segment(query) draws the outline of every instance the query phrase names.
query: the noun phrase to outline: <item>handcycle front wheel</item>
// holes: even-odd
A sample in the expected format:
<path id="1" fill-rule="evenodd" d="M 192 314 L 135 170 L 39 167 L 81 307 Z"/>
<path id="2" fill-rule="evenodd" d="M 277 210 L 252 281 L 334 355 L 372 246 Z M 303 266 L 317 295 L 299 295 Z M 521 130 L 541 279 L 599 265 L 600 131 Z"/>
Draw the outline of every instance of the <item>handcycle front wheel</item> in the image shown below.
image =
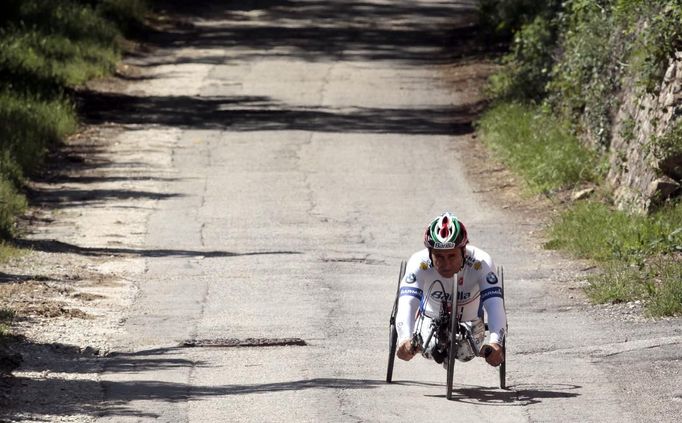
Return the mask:
<path id="1" fill-rule="evenodd" d="M 395 359 L 395 356 L 397 348 L 397 332 L 395 324 L 391 324 L 389 330 L 389 353 L 387 371 L 386 380 L 387 384 L 392 382 L 392 376 Z"/>
<path id="2" fill-rule="evenodd" d="M 448 349 L 448 363 L 447 368 L 446 391 L 446 398 L 451 401 L 452 397 L 452 391 L 454 375 L 454 370 L 457 354 L 457 349 L 458 345 L 457 340 L 457 335 L 459 331 L 459 322 L 457 318 L 456 302 L 457 300 L 457 284 L 456 286 L 457 275 L 453 279 L 453 286 L 451 292 L 453 293 L 452 308 L 450 319 L 450 337 Z"/>
<path id="3" fill-rule="evenodd" d="M 398 282 L 394 302 L 389 324 L 389 352 L 387 369 L 386 380 L 387 383 L 391 383 L 397 347 L 397 331 L 395 323 L 395 319 L 397 311 L 398 301 L 399 297 L 400 283 L 405 274 L 406 262 L 402 261 L 399 273 Z"/>

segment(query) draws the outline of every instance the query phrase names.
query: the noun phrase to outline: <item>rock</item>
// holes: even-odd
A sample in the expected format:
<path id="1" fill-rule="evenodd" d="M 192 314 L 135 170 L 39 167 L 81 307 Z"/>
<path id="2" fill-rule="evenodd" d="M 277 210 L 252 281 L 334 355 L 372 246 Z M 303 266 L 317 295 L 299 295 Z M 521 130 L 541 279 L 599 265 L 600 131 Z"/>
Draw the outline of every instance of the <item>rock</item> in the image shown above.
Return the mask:
<path id="1" fill-rule="evenodd" d="M 594 188 L 586 188 L 588 189 L 583 189 L 573 193 L 571 199 L 572 197 L 572 201 L 576 201 L 581 200 L 587 198 L 594 192 Z"/>
<path id="2" fill-rule="evenodd" d="M 663 176 L 656 179 L 649 184 L 648 191 L 650 193 L 651 197 L 656 199 L 659 201 L 664 200 L 670 197 L 673 193 L 679 189 L 681 185 L 677 181 L 667 176 Z"/>
<path id="3" fill-rule="evenodd" d="M 81 351 L 81 355 L 85 357 L 89 357 L 98 356 L 100 355 L 100 350 L 96 348 L 90 347 L 92 346 L 87 346 Z"/>

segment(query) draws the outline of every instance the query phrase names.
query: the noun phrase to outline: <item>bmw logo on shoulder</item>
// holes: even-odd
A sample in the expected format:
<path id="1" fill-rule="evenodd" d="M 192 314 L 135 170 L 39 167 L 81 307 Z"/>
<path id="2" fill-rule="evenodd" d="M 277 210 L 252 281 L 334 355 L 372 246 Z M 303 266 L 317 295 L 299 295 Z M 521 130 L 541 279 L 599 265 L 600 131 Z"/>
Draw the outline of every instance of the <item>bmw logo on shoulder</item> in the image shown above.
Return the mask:
<path id="1" fill-rule="evenodd" d="M 486 279 L 487 282 L 492 285 L 496 284 L 498 281 L 497 276 L 492 272 L 491 272 L 487 274 Z"/>
<path id="2" fill-rule="evenodd" d="M 405 282 L 409 284 L 411 284 L 415 282 L 416 280 L 416 275 L 413 273 L 409 273 L 405 278 Z"/>

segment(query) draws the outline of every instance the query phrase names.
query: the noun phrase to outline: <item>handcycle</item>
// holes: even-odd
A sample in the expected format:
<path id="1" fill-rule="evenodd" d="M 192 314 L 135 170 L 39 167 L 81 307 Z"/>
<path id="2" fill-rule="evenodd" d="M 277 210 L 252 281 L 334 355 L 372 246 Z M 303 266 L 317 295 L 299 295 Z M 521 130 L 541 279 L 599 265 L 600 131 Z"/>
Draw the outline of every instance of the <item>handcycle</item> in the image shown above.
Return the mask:
<path id="1" fill-rule="evenodd" d="M 447 356 L 446 396 L 448 400 L 452 399 L 452 391 L 454 376 L 454 370 L 458 349 L 466 342 L 471 342 L 471 333 L 463 323 L 458 320 L 457 313 L 452 313 L 452 305 L 443 295 L 439 316 L 433 316 L 429 333 L 426 340 L 422 340 L 421 331 L 416 331 L 412 338 L 413 348 L 422 348 L 431 342 L 431 337 L 436 337 L 435 347 L 431 351 L 432 356 L 436 362 L 442 362 Z M 406 267 L 406 262 L 402 260 L 400 268 L 396 293 L 389 322 L 389 353 L 387 369 L 386 382 L 391 384 L 397 346 L 397 340 L 396 317 L 400 292 L 400 283 L 404 276 Z M 499 376 L 499 384 L 501 389 L 506 389 L 506 335 L 502 346 L 504 359 L 498 368 Z M 503 295 L 502 299 L 504 304 L 504 270 L 501 266 L 496 269 Z M 458 277 L 454 276 L 451 288 L 452 297 L 456 298 L 457 287 L 456 282 Z M 481 352 L 486 357 L 491 351 L 484 348 Z M 485 327 L 487 332 L 488 327 L 486 322 Z"/>

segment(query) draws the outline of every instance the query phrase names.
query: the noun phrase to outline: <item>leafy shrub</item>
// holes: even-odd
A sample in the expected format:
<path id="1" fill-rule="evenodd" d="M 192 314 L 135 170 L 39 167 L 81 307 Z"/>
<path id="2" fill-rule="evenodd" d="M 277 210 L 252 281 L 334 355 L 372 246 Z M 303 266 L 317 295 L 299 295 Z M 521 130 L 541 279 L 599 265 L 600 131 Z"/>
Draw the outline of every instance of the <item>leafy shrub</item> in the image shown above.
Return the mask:
<path id="1" fill-rule="evenodd" d="M 570 1 L 570 8 L 562 21 L 563 33 L 560 46 L 562 53 L 554 65 L 552 81 L 548 84 L 549 100 L 553 108 L 563 114 L 584 132 L 597 145 L 608 148 L 611 136 L 612 118 L 619 105 L 617 93 L 620 88 L 629 44 L 627 38 L 609 11 L 608 1 L 597 2 L 585 0 Z"/>
<path id="2" fill-rule="evenodd" d="M 673 57 L 674 53 L 682 48 L 682 4 L 678 1 L 661 1 L 619 0 L 614 7 L 614 14 L 624 28 L 627 33 L 632 35 L 633 46 L 631 56 L 628 60 L 632 67 L 631 72 L 647 93 L 656 93 L 663 78 L 669 59 Z"/>
<path id="3" fill-rule="evenodd" d="M 491 76 L 487 90 L 488 97 L 498 100 L 512 100 L 523 101 L 532 100 L 539 101 L 545 96 L 547 84 L 550 80 L 551 70 L 553 59 L 551 54 L 552 50 L 547 47 L 554 44 L 555 33 L 550 21 L 538 15 L 530 24 L 524 26 L 516 33 L 512 46 L 512 51 L 503 58 L 503 67 Z"/>
<path id="4" fill-rule="evenodd" d="M 542 15 L 546 17 L 556 14 L 561 7 L 561 2 L 556 0 L 550 0 L 542 2 L 531 0 L 481 0 L 479 4 L 479 21 L 484 33 L 488 38 L 505 39 L 509 39 L 515 34 L 525 25 L 531 22 L 537 17 Z"/>
<path id="5" fill-rule="evenodd" d="M 148 5 L 146 0 L 102 0 L 97 9 L 103 16 L 116 23 L 121 30 L 126 34 L 130 34 L 140 30 L 144 27 L 143 17 L 148 13 Z"/>

